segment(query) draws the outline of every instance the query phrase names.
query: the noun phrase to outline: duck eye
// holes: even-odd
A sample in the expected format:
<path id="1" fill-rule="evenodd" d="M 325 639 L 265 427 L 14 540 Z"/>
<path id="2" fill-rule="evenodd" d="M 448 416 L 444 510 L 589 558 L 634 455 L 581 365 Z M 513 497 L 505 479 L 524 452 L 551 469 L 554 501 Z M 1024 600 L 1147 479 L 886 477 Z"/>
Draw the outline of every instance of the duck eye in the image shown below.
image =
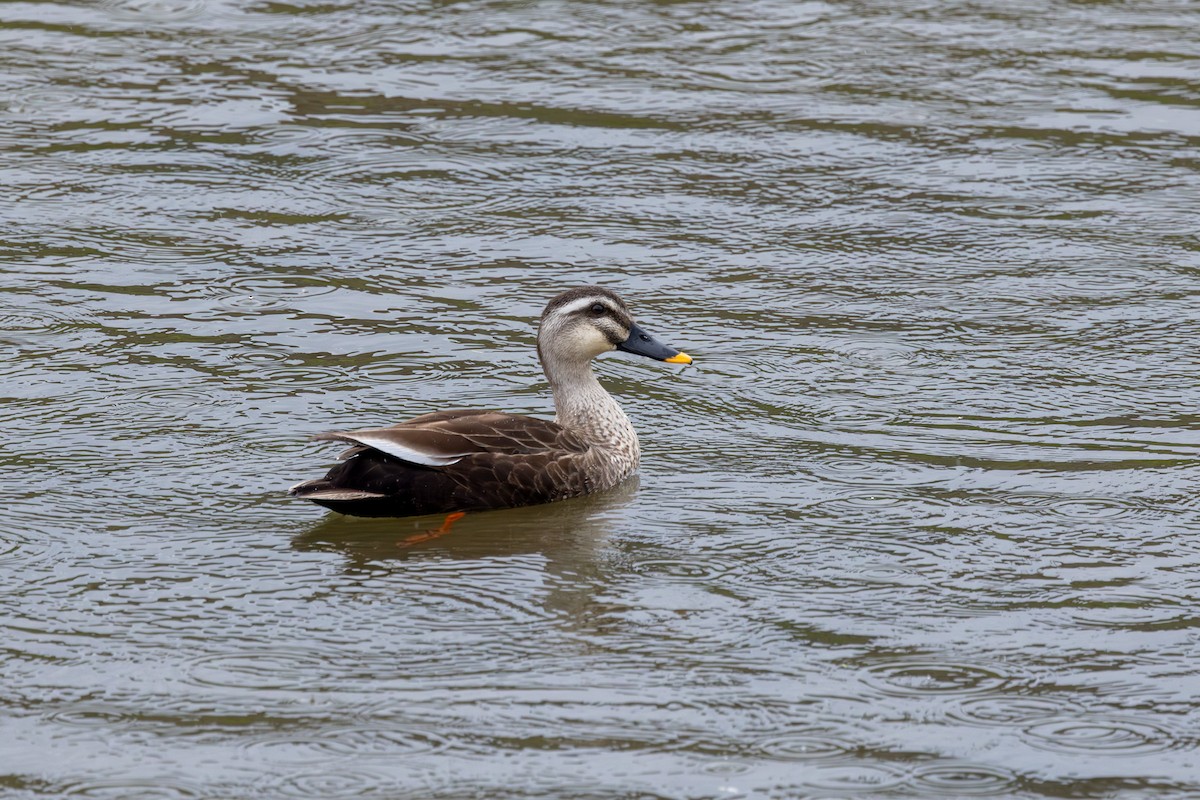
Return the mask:
<path id="1" fill-rule="evenodd" d="M 589 309 L 591 314 L 595 316 L 600 316 L 606 313 L 607 309 L 603 304 L 599 303 L 595 303 Z"/>

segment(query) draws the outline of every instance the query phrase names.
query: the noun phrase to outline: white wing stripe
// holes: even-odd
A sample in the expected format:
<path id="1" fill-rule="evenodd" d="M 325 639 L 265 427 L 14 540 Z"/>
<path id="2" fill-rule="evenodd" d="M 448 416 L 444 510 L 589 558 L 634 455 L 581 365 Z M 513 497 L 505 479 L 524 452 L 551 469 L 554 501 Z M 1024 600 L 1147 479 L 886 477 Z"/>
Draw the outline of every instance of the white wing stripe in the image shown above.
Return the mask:
<path id="1" fill-rule="evenodd" d="M 403 445 L 387 439 L 369 436 L 345 435 L 346 438 L 408 462 L 420 465 L 435 467 L 452 465 L 468 454 L 440 455 L 432 454 Z"/>

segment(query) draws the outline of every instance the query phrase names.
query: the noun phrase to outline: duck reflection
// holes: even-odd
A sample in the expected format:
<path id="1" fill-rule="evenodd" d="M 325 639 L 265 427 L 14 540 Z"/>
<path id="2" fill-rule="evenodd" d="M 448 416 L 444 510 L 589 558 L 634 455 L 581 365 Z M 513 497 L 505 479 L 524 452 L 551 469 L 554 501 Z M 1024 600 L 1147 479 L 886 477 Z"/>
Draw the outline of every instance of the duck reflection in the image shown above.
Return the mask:
<path id="1" fill-rule="evenodd" d="M 294 537 L 291 547 L 303 551 L 337 552 L 345 556 L 344 576 L 352 581 L 376 579 L 382 571 L 417 569 L 423 580 L 443 581 L 449 564 L 455 564 L 452 591 L 444 583 L 441 590 L 453 592 L 468 602 L 475 592 L 496 590 L 495 566 L 501 566 L 510 577 L 533 570 L 540 577 L 528 599 L 541 610 L 573 628 L 591 630 L 606 626 L 603 620 L 612 609 L 598 599 L 608 588 L 614 563 L 624 560 L 608 543 L 610 535 L 629 519 L 625 510 L 639 487 L 636 475 L 607 492 L 542 505 L 467 514 L 452 525 L 448 533 L 429 538 L 426 534 L 439 528 L 445 519 L 442 515 L 413 518 L 357 518 L 331 514 L 314 527 Z M 430 564 L 429 576 L 419 567 L 421 560 Z M 511 588 L 520 596 L 520 579 Z"/>

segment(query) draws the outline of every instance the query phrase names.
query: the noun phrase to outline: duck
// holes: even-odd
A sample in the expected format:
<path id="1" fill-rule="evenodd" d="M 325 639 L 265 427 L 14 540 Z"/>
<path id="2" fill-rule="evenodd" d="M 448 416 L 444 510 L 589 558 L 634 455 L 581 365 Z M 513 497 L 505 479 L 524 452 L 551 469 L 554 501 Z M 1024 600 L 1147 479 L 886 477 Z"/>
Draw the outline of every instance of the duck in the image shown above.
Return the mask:
<path id="1" fill-rule="evenodd" d="M 690 355 L 663 344 L 636 324 L 625 302 L 614 292 L 601 286 L 583 286 L 563 291 L 548 302 L 539 321 L 536 352 L 552 393 L 556 414 L 553 420 L 492 410 L 460 408 L 431 412 L 389 427 L 320 433 L 312 439 L 351 445 L 324 478 L 303 481 L 289 488 L 289 494 L 346 515 L 370 517 L 402 517 L 432 514 L 452 514 L 548 503 L 611 489 L 630 477 L 639 467 L 641 452 L 636 430 L 616 400 L 599 384 L 591 364 L 602 353 L 619 351 L 673 364 L 693 364 Z"/>

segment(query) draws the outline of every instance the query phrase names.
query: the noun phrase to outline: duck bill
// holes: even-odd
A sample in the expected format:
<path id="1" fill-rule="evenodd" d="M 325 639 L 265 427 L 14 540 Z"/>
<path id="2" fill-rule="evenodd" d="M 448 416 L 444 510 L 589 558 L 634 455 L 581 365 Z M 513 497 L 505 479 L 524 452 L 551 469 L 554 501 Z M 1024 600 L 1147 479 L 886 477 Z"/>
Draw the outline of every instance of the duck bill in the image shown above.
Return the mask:
<path id="1" fill-rule="evenodd" d="M 670 363 L 692 364 L 693 359 L 685 353 L 670 347 L 660 342 L 642 329 L 636 323 L 630 327 L 630 336 L 615 349 Z"/>

